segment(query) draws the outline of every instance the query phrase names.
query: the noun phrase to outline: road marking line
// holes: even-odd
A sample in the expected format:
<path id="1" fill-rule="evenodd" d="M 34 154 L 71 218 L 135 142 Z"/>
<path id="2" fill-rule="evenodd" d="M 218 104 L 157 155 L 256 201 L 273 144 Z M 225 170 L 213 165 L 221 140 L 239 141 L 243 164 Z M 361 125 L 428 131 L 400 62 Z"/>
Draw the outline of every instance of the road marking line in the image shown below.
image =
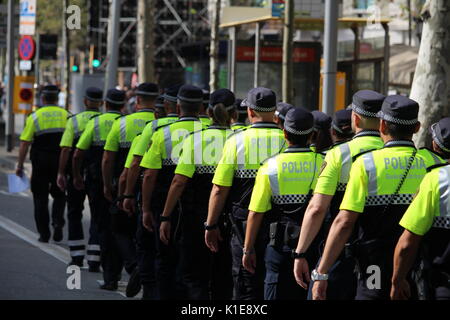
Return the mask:
<path id="1" fill-rule="evenodd" d="M 42 243 L 37 241 L 38 235 L 20 225 L 5 217 L 0 215 L 0 227 L 6 230 L 28 243 L 38 248 L 62 262 L 66 264 L 70 262 L 70 255 L 69 251 L 63 248 L 58 245 L 50 243 Z"/>

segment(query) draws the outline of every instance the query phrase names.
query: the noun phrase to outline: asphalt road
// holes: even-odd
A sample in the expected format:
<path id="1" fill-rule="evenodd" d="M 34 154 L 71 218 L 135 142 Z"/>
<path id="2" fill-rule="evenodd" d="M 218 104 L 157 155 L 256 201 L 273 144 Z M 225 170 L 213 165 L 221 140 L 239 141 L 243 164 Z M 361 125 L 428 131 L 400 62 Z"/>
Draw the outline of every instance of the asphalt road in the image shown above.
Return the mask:
<path id="1" fill-rule="evenodd" d="M 59 244 L 54 243 L 44 244 L 37 242 L 38 236 L 34 222 L 32 197 L 30 191 L 19 194 L 9 194 L 6 174 L 11 172 L 6 167 L 0 168 L 0 299 L 75 300 L 121 300 L 125 299 L 124 291 L 128 275 L 123 272 L 122 281 L 119 285 L 119 290 L 115 292 L 104 291 L 99 289 L 99 283 L 102 279 L 102 273 L 89 273 L 85 267 L 80 270 L 80 288 L 69 289 L 67 283 L 69 277 L 73 276 L 72 272 L 68 274 L 67 265 L 70 259 L 67 243 L 67 221 L 64 232 L 64 240 Z M 85 235 L 88 231 L 89 219 L 89 210 L 85 210 L 83 219 Z M 72 277 L 68 283 L 75 283 Z"/>

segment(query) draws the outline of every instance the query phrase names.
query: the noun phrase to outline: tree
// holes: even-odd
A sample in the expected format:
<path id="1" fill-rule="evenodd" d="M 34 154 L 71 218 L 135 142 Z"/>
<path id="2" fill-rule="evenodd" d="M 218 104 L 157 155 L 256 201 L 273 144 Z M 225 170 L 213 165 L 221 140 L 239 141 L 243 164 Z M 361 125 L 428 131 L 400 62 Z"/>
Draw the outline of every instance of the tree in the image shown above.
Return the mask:
<path id="1" fill-rule="evenodd" d="M 410 97 L 419 103 L 420 107 L 419 112 L 419 120 L 422 125 L 420 130 L 414 138 L 416 145 L 421 146 L 428 145 L 430 141 L 429 126 L 438 121 L 444 116 L 449 116 L 450 101 L 450 2 L 446 0 L 428 0 L 424 6 L 421 15 L 424 22 L 419 54 L 412 86 Z"/>

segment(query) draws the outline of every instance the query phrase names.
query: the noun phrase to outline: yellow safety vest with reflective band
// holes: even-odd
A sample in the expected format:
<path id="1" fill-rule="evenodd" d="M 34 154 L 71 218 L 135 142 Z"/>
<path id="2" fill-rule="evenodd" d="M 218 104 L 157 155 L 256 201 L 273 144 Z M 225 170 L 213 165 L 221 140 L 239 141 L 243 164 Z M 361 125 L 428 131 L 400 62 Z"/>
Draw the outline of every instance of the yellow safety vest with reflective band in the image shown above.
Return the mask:
<path id="1" fill-rule="evenodd" d="M 396 240 L 401 233 L 401 229 L 398 224 L 407 207 L 412 201 L 414 195 L 427 171 L 427 168 L 433 165 L 445 162 L 441 157 L 426 149 L 418 150 L 410 169 L 395 199 L 391 200 L 393 195 L 398 187 L 402 178 L 406 171 L 409 160 L 415 149 L 412 141 L 389 141 L 383 149 L 364 154 L 357 159 L 351 168 L 350 177 L 344 197 L 340 207 L 341 210 L 348 210 L 362 213 L 359 220 L 360 232 L 360 239 L 366 240 L 375 239 L 385 239 Z M 384 209 L 389 205 L 388 210 Z"/>
<path id="2" fill-rule="evenodd" d="M 129 149 L 131 145 L 133 140 L 137 134 L 141 133 L 144 129 L 147 123 L 155 119 L 154 111 L 150 109 L 143 109 L 134 113 L 118 118 L 114 124 L 107 138 L 105 146 L 105 150 L 110 151 L 117 152 L 121 149 Z"/>
<path id="3" fill-rule="evenodd" d="M 88 150 L 91 146 L 98 147 L 104 147 L 106 140 L 111 129 L 116 119 L 120 117 L 121 113 L 117 111 L 108 111 L 108 112 L 95 116 L 87 123 L 86 127 L 79 140 L 76 146 L 76 148 L 83 150 Z"/>
<path id="4" fill-rule="evenodd" d="M 318 179 L 314 192 L 327 195 L 334 195 L 336 191 L 345 191 L 349 179 L 350 171 L 353 162 L 353 158 L 359 154 L 366 151 L 380 149 L 383 147 L 383 142 L 381 139 L 378 131 L 374 131 L 364 130 L 355 135 L 352 140 L 344 143 L 338 144 L 328 151 L 325 157 L 323 168 Z"/>
<path id="5" fill-rule="evenodd" d="M 236 131 L 246 128 L 247 126 L 246 124 L 238 122 L 237 122 L 233 124 L 232 123 L 231 128 L 232 130 Z"/>
<path id="6" fill-rule="evenodd" d="M 67 122 L 65 130 L 60 143 L 60 147 L 73 147 L 76 143 L 80 137 L 86 126 L 89 120 L 94 116 L 101 114 L 99 111 L 91 110 L 86 110 L 75 115 L 69 118 Z"/>
<path id="7" fill-rule="evenodd" d="M 134 144 L 136 146 L 130 148 L 130 152 L 134 155 L 140 156 L 144 156 L 145 152 L 149 149 L 152 137 L 154 133 L 158 128 L 167 124 L 172 123 L 178 120 L 178 117 L 174 116 L 157 119 L 147 123 L 143 131 L 142 132 L 138 142 Z"/>
<path id="8" fill-rule="evenodd" d="M 207 127 L 208 126 L 212 125 L 212 119 L 210 118 L 206 115 L 200 115 L 199 118 L 203 125 Z"/>
<path id="9" fill-rule="evenodd" d="M 284 152 L 267 160 L 258 171 L 254 186 L 250 203 L 249 210 L 262 213 L 272 209 L 272 203 L 276 205 L 289 205 L 304 204 L 309 198 L 310 192 L 314 189 L 323 159 L 322 155 L 312 152 L 310 148 L 304 148 L 288 147 Z"/>
<path id="10" fill-rule="evenodd" d="M 28 116 L 24 130 L 20 136 L 20 140 L 29 142 L 33 141 L 34 137 L 40 136 L 45 134 L 56 133 L 63 133 L 65 129 L 68 113 L 66 110 L 58 106 L 43 106 L 38 109 L 32 113 Z"/>

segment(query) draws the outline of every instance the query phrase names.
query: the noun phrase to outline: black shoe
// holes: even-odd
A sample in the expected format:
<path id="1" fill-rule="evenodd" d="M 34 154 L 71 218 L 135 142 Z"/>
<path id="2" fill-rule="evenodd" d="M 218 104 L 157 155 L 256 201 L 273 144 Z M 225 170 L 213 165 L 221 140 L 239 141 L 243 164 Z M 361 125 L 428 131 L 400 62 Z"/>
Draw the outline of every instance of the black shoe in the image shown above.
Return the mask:
<path id="1" fill-rule="evenodd" d="M 112 291 L 116 291 L 118 288 L 118 283 L 116 282 L 108 282 L 110 283 L 106 283 L 100 286 L 100 289 L 105 290 Z"/>
<path id="2" fill-rule="evenodd" d="M 44 243 L 48 243 L 49 241 L 49 237 L 45 237 L 41 236 L 38 238 L 38 241 Z"/>
<path id="3" fill-rule="evenodd" d="M 88 271 L 91 272 L 96 273 L 100 272 L 100 266 L 98 265 L 89 265 Z"/>
<path id="4" fill-rule="evenodd" d="M 83 257 L 73 257 L 71 261 L 70 261 L 68 265 L 70 266 L 71 265 L 75 265 L 79 267 L 83 267 Z"/>
<path id="5" fill-rule="evenodd" d="M 63 237 L 63 231 L 62 227 L 55 227 L 54 230 L 53 239 L 55 242 L 59 242 L 62 241 Z"/>
<path id="6" fill-rule="evenodd" d="M 126 288 L 126 297 L 130 297 L 128 298 L 134 297 L 138 294 L 141 289 L 141 282 L 138 267 L 135 267 L 135 268 L 131 274 Z"/>

